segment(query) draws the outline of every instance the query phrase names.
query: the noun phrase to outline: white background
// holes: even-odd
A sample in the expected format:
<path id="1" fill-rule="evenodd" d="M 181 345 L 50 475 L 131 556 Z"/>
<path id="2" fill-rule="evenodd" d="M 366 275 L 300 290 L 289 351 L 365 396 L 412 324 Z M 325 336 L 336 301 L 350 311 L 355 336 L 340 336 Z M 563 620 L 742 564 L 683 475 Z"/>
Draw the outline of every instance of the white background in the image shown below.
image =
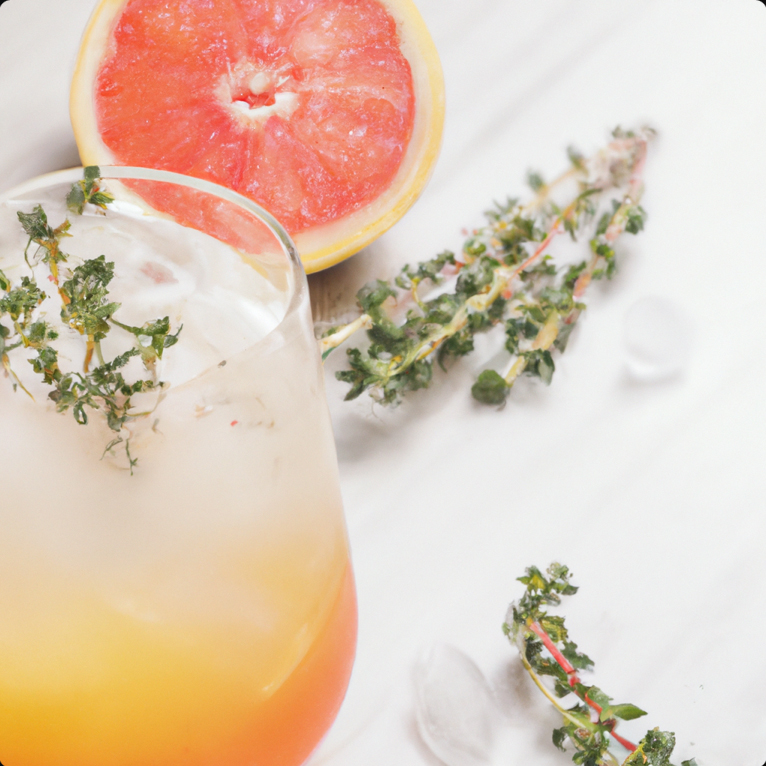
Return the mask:
<path id="1" fill-rule="evenodd" d="M 550 387 L 520 384 L 502 412 L 474 405 L 468 392 L 476 371 L 495 354 L 489 346 L 393 412 L 341 401 L 344 389 L 330 375 L 343 356 L 331 356 L 328 385 L 359 591 L 360 635 L 358 658 L 347 700 L 335 726 L 311 762 L 316 766 L 437 764 L 417 736 L 413 720 L 412 670 L 420 651 L 441 640 L 472 656 L 495 688 L 507 713 L 508 762 L 550 765 L 570 762 L 549 743 L 556 719 L 525 681 L 500 630 L 507 603 L 522 592 L 515 580 L 527 565 L 568 562 L 581 589 L 567 609 L 573 639 L 597 662 L 594 681 L 612 695 L 650 711 L 648 718 L 621 726 L 622 733 L 637 740 L 649 725 L 677 732 L 677 761 L 696 755 L 700 766 L 760 766 L 766 759 L 766 655 L 761 648 L 766 627 L 766 433 L 766 139 L 766 6 L 755 0 L 418 0 L 442 57 L 447 87 L 447 117 L 442 154 L 428 190 L 404 220 L 360 256 L 310 281 L 320 319 L 349 310 L 353 292 L 368 278 L 391 275 L 398 266 L 462 244 L 461 227 L 477 225 L 492 200 L 523 192 L 522 178 L 530 166 L 551 177 L 563 167 L 568 143 L 588 152 L 601 146 L 612 126 L 652 123 L 661 133 L 650 149 L 644 205 L 649 215 L 645 233 L 621 242 L 622 269 L 612 282 L 591 292 L 588 309 Z M 78 164 L 67 112 L 68 82 L 92 0 L 9 0 L 0 7 L 0 191 L 40 172 Z M 670 299 L 692 329 L 690 358 L 681 375 L 661 383 L 640 383 L 627 373 L 623 333 L 627 309 L 648 295 Z"/>

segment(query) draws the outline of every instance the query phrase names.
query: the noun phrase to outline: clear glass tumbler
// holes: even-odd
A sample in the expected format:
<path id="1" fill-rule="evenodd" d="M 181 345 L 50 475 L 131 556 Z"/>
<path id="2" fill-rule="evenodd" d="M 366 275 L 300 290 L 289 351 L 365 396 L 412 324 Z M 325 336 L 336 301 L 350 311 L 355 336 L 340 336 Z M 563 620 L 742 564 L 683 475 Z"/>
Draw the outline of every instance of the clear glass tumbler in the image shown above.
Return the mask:
<path id="1" fill-rule="evenodd" d="M 30 182 L 0 198 L 0 339 L 4 374 L 0 371 L 0 531 L 4 552 L 0 559 L 0 762 L 17 766 L 296 766 L 305 760 L 336 716 L 348 682 L 356 639 L 356 604 L 338 481 L 336 459 L 303 269 L 289 237 L 274 219 L 249 200 L 213 184 L 160 171 L 102 167 L 99 185 L 115 199 L 102 210 L 87 204 L 81 214 L 68 210 L 64 200 L 83 170 L 61 171 Z M 104 338 L 71 316 L 77 267 L 100 257 L 115 270 L 101 305 L 108 305 Z M 51 269 L 50 249 L 30 243 L 17 214 L 32 214 L 40 204 L 52 229 L 70 220 L 59 247 L 70 255 Z M 14 290 L 33 277 L 44 294 L 33 315 L 59 336 L 34 346 L 31 325 L 13 304 Z M 35 361 L 45 343 L 56 348 L 58 383 Z M 166 316 L 177 343 L 152 350 L 158 324 Z M 118 370 L 127 386 L 140 379 L 151 383 L 128 398 L 129 389 L 106 385 Z M 67 400 L 61 372 L 77 383 L 80 409 Z M 132 348 L 122 367 L 113 360 Z M 155 212 L 172 207 L 174 217 Z"/>

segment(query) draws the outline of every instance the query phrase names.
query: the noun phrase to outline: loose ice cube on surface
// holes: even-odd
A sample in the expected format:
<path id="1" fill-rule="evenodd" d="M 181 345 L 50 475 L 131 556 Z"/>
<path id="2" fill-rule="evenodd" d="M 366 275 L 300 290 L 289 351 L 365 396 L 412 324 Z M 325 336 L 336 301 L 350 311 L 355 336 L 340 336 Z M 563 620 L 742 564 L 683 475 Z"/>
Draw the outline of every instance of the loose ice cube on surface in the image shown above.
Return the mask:
<path id="1" fill-rule="evenodd" d="M 415 672 L 416 700 L 416 720 L 420 735 L 431 751 L 448 766 L 476 766 L 490 763 L 495 741 L 499 718 L 494 696 L 484 675 L 474 662 L 464 652 L 445 644 L 435 644 L 421 657 Z"/>
<path id="2" fill-rule="evenodd" d="M 647 296 L 636 301 L 624 315 L 623 336 L 628 372 L 633 379 L 644 382 L 657 382 L 671 378 L 682 372 L 688 361 L 691 349 L 692 331 L 690 323 L 681 310 L 674 302 L 657 296 Z"/>

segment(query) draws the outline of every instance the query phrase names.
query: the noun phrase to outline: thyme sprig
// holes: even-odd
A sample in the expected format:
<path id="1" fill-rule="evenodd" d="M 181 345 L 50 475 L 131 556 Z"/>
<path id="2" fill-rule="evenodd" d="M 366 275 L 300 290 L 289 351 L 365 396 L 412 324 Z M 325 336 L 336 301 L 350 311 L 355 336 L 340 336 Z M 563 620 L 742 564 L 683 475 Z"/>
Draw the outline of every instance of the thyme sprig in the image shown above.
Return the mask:
<path id="1" fill-rule="evenodd" d="M 73 268 L 61 268 L 71 257 L 61 249 L 61 240 L 70 236 L 71 223 L 68 218 L 56 228 L 51 227 L 44 209 L 38 204 L 30 213 L 18 212 L 19 221 L 29 238 L 24 254 L 32 276 L 23 276 L 16 285 L 0 270 L 0 321 L 0 334 L 0 356 L 3 368 L 15 385 L 32 397 L 12 367 L 9 354 L 19 348 L 33 352 L 26 357 L 33 370 L 50 389 L 47 395 L 60 413 L 71 411 L 77 423 L 87 425 L 90 411 L 101 414 L 114 437 L 104 449 L 104 455 L 122 443 L 131 473 L 138 462 L 130 453 L 130 437 L 123 432 L 128 423 L 149 413 L 135 410 L 134 395 L 163 389 L 166 384 L 157 378 L 156 361 L 162 358 L 164 350 L 177 342 L 181 328 L 171 334 L 169 317 L 149 321 L 140 327 L 126 325 L 113 317 L 121 304 L 110 300 L 109 287 L 115 275 L 115 264 L 102 255 L 84 261 Z M 60 335 L 43 317 L 39 309 L 48 296 L 36 282 L 34 267 L 46 263 L 60 300 L 60 317 L 65 326 L 85 339 L 85 356 L 82 371 L 61 369 L 58 350 L 52 345 Z M 90 204 L 103 211 L 114 199 L 99 187 L 99 167 L 87 167 L 82 180 L 73 185 L 66 198 L 67 208 L 79 216 Z M 108 360 L 103 357 L 102 342 L 115 326 L 134 336 L 134 346 Z M 128 380 L 123 372 L 133 357 L 140 357 L 149 376 L 144 379 Z M 99 364 L 91 370 L 94 353 Z M 30 260 L 30 246 L 38 245 Z"/>
<path id="2" fill-rule="evenodd" d="M 526 575 L 517 579 L 527 587 L 521 599 L 510 606 L 503 628 L 505 634 L 518 650 L 523 665 L 535 684 L 563 717 L 563 725 L 553 730 L 552 741 L 555 746 L 564 751 L 567 740 L 573 747 L 572 762 L 586 766 L 645 766 L 672 766 L 670 759 L 675 745 L 674 733 L 650 729 L 636 746 L 616 732 L 617 722 L 632 720 L 646 715 L 645 711 L 630 703 L 615 704 L 611 697 L 594 685 L 587 685 L 580 680 L 579 671 L 591 670 L 594 662 L 578 649 L 577 644 L 571 641 L 563 617 L 549 613 L 545 607 L 560 605 L 562 596 L 573 595 L 579 589 L 570 583 L 569 567 L 553 562 L 545 573 L 533 566 L 526 569 Z M 611 749 L 613 739 L 630 752 L 621 763 Z M 567 709 L 559 700 L 572 694 L 578 701 Z M 553 690 L 549 689 L 542 681 L 543 675 L 553 679 Z M 683 760 L 680 766 L 696 766 L 696 760 Z"/>
<path id="3" fill-rule="evenodd" d="M 346 326 L 329 330 L 319 343 L 324 358 L 359 330 L 366 330 L 370 343 L 366 349 L 352 348 L 347 351 L 349 369 L 338 371 L 335 377 L 351 385 L 345 399 L 354 399 L 367 390 L 378 402 L 397 403 L 405 392 L 427 387 L 432 381 L 434 359 L 441 366 L 474 350 L 474 335 L 501 325 L 505 332 L 505 347 L 512 357 L 505 370 L 484 369 L 471 389 L 473 397 L 486 404 L 502 404 L 519 375 L 530 375 L 550 384 L 555 368 L 553 350 L 562 351 L 585 305 L 581 299 L 592 281 L 613 276 L 616 266 L 615 242 L 625 232 L 636 234 L 644 227 L 645 212 L 640 205 L 647 145 L 653 130 L 623 131 L 617 128 L 607 146 L 587 160 L 577 151 L 569 150 L 570 169 L 547 185 L 538 174 L 531 173 L 527 179 L 536 196 L 527 205 L 514 198 L 486 213 L 487 224 L 471 233 L 459 256 L 447 251 L 415 266 L 405 266 L 393 281 L 378 280 L 363 287 L 356 296 L 362 315 Z M 554 239 L 566 233 L 575 241 L 587 232 L 590 256 L 575 265 L 557 267 L 547 251 Z M 569 202 L 562 206 L 553 201 L 554 192 L 567 184 L 575 186 Z M 403 320 L 395 321 L 391 310 L 409 306 Z M 424 285 L 432 294 L 423 295 Z"/>

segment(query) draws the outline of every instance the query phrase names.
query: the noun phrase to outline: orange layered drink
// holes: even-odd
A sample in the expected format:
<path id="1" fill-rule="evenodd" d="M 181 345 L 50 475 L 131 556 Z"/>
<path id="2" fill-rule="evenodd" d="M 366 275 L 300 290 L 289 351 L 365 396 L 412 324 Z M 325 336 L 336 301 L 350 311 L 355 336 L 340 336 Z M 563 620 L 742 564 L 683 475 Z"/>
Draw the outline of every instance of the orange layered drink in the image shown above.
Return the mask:
<path id="1" fill-rule="evenodd" d="M 355 645 L 356 609 L 333 442 L 309 311 L 305 278 L 286 234 L 252 204 L 202 181 L 191 187 L 166 173 L 103 168 L 101 186 L 116 198 L 104 214 L 87 204 L 81 216 L 68 212 L 62 202 L 76 174 L 57 174 L 8 194 L 0 204 L 0 267 L 5 379 L 0 378 L 2 492 L 0 526 L 5 549 L 0 564 L 0 759 L 7 766 L 296 766 L 304 761 L 333 721 L 348 683 Z M 93 372 L 129 348 L 151 345 L 147 321 L 166 316 L 178 341 L 157 359 L 138 352 L 120 369 L 126 381 L 150 377 L 156 384 L 133 396 L 127 416 L 117 429 L 95 393 L 85 422 L 62 405 L 61 382 L 48 383 L 34 365 L 35 349 L 17 344 L 9 296 L 31 273 L 45 294 L 34 316 L 56 332 L 57 368 L 73 370 L 73 380 L 93 380 Z M 115 266 L 108 299 L 114 305 L 107 336 L 88 349 L 89 330 L 78 332 L 61 307 L 66 281 L 78 266 L 102 255 Z M 150 185 L 169 193 L 198 196 L 201 206 L 217 211 L 217 237 L 186 227 L 150 212 L 139 194 Z M 54 280 L 38 247 L 19 226 L 17 214 L 41 204 L 53 228 L 69 217 L 71 227 L 60 245 L 69 254 Z"/>

